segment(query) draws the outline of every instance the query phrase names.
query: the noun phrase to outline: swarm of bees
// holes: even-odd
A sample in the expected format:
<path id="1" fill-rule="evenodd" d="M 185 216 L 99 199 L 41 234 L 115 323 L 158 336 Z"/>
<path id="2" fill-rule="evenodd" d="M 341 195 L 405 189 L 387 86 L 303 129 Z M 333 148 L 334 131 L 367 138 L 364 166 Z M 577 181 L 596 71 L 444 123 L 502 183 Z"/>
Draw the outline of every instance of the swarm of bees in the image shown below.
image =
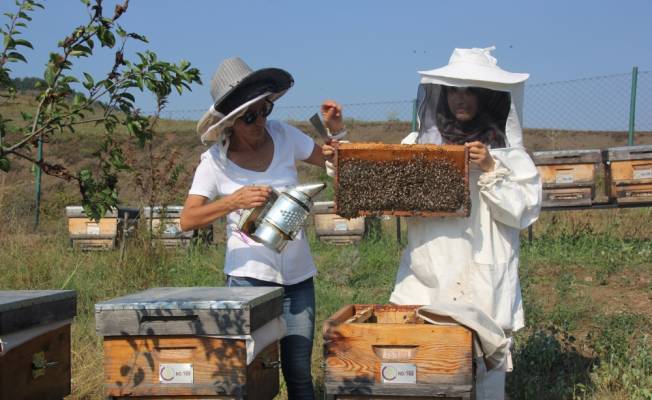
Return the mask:
<path id="1" fill-rule="evenodd" d="M 449 159 L 427 159 L 422 156 L 417 156 L 408 160 L 377 161 L 354 158 L 341 160 L 339 164 L 337 199 L 338 212 L 342 217 L 351 218 L 358 216 L 361 210 L 373 214 L 380 214 L 384 211 L 445 211 L 452 212 L 464 207 L 470 207 L 470 196 L 462 175 Z"/>

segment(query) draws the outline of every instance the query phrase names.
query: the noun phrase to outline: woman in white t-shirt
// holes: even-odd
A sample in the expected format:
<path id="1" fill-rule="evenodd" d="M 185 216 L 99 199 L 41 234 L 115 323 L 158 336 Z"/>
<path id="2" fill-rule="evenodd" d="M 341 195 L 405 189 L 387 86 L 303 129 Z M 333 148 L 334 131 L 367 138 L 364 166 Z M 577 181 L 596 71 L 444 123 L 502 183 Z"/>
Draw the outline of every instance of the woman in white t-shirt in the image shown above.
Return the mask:
<path id="1" fill-rule="evenodd" d="M 279 253 L 255 242 L 238 230 L 237 224 L 243 210 L 263 205 L 273 189 L 282 189 L 299 184 L 295 162 L 300 160 L 323 168 L 326 160 L 322 150 L 312 139 L 296 128 L 280 121 L 267 120 L 275 101 L 293 85 L 293 79 L 288 72 L 274 67 L 253 71 L 238 57 L 224 60 L 211 80 L 211 93 L 214 103 L 198 124 L 197 128 L 203 142 L 215 142 L 202 156 L 181 216 L 181 226 L 184 231 L 209 225 L 216 219 L 227 216 L 227 246 L 224 266 L 228 286 L 282 286 L 285 292 L 283 316 L 289 333 L 281 341 L 281 363 L 290 399 L 314 399 L 311 371 L 311 355 L 314 332 L 315 300 L 313 279 L 316 269 L 303 231 Z M 338 133 L 334 138 L 342 137 L 344 132 L 340 105 L 327 100 L 320 109 L 329 131 Z M 332 155 L 332 149 L 327 148 L 324 153 Z"/>

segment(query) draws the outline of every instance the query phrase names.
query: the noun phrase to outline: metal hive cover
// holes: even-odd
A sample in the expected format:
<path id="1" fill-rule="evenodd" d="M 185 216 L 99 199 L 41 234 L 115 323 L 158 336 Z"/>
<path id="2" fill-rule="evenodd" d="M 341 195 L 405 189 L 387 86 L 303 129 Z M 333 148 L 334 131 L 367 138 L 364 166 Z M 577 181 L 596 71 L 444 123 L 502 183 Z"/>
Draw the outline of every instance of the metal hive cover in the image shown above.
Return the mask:
<path id="1" fill-rule="evenodd" d="M 152 336 L 175 335 L 248 335 L 282 313 L 282 301 L 283 289 L 278 287 L 163 287 L 151 289 L 95 304 L 96 331 L 102 336 L 120 336 L 143 335 Z"/>
<path id="2" fill-rule="evenodd" d="M 206 310 L 233 309 L 245 309 L 257 306 L 277 297 L 281 297 L 283 293 L 282 288 L 274 287 L 163 287 L 149 289 L 144 291 L 95 304 L 95 312 L 118 310 L 159 310 L 163 309 Z"/>
<path id="3" fill-rule="evenodd" d="M 0 334 L 5 334 L 39 325 L 72 318 L 76 315 L 76 292 L 72 290 L 8 290 L 6 291 L 0 291 Z"/>

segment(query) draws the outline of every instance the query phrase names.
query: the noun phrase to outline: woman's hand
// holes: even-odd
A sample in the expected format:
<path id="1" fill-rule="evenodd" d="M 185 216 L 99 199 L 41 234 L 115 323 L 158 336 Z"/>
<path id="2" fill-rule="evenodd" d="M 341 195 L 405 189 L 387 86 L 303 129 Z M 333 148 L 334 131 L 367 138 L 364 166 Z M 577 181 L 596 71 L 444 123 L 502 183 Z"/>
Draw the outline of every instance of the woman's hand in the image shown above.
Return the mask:
<path id="1" fill-rule="evenodd" d="M 233 210 L 254 208 L 265 204 L 271 193 L 272 189 L 268 186 L 255 186 L 244 186 L 228 196 L 230 205 Z"/>
<path id="2" fill-rule="evenodd" d="M 334 147 L 332 146 L 333 142 L 337 142 L 335 139 L 327 144 L 323 144 L 321 148 L 322 152 L 322 156 L 323 155 L 325 160 L 331 162 L 333 161 L 334 153 Z"/>
<path id="3" fill-rule="evenodd" d="M 344 129 L 344 126 L 342 118 L 342 109 L 341 105 L 336 102 L 332 100 L 327 100 L 322 103 L 321 108 L 322 119 L 323 119 L 325 124 L 328 128 L 332 134 L 339 132 Z"/>
<path id="4" fill-rule="evenodd" d="M 469 154 L 470 162 L 478 166 L 481 170 L 485 172 L 489 172 L 494 169 L 495 163 L 486 145 L 478 141 L 473 142 L 465 143 L 465 147 L 469 150 Z"/>

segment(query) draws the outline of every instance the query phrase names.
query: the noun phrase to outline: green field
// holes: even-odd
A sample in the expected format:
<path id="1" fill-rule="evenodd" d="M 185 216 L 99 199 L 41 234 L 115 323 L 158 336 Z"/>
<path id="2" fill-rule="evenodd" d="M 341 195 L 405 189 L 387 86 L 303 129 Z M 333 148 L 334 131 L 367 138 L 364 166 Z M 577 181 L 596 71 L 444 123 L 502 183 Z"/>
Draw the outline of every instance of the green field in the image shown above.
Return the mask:
<path id="1" fill-rule="evenodd" d="M 517 334 L 514 372 L 508 377 L 508 391 L 512 399 L 649 399 L 652 375 L 652 342 L 649 335 L 652 322 L 650 299 L 652 292 L 652 245 L 647 224 L 651 214 L 646 210 L 623 210 L 594 216 L 597 221 L 608 220 L 609 227 L 594 225 L 584 214 L 545 215 L 536 225 L 534 242 L 522 244 L 521 274 L 528 327 Z M 17 219 L 3 222 L 0 240 L 0 257 L 2 261 L 0 289 L 75 289 L 78 295 L 78 315 L 73 325 L 73 399 L 100 398 L 103 375 L 101 339 L 94 332 L 93 306 L 98 301 L 158 286 L 219 286 L 223 284 L 223 245 L 198 245 L 186 250 L 168 250 L 148 246 L 146 240 L 132 238 L 122 261 L 119 252 L 80 252 L 69 249 L 66 225 L 62 217 L 44 221 L 43 234 L 32 234 L 29 225 Z M 316 241 L 310 228 L 311 244 L 319 272 L 316 282 L 318 309 L 317 333 L 324 319 L 347 303 L 387 303 L 402 246 L 396 241 L 394 220 L 382 221 L 380 233 L 355 245 L 336 247 Z M 321 339 L 318 333 L 313 355 L 314 377 L 317 388 L 321 388 Z"/>

